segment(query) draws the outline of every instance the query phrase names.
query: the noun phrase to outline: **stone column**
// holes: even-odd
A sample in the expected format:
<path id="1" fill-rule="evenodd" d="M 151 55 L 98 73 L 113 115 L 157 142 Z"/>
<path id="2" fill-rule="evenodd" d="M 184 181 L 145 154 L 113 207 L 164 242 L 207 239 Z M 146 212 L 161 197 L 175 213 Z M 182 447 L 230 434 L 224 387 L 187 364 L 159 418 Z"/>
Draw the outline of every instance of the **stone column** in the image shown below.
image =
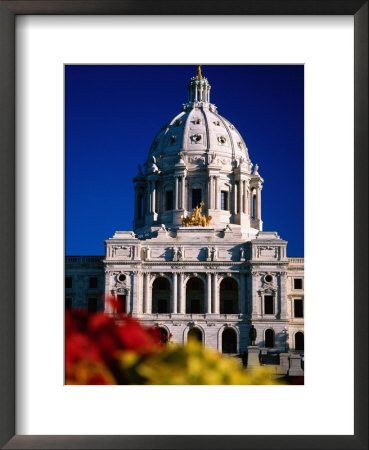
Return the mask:
<path id="1" fill-rule="evenodd" d="M 179 176 L 178 179 L 178 209 L 183 209 L 182 202 L 182 176 Z"/>
<path id="2" fill-rule="evenodd" d="M 149 273 L 145 273 L 144 276 L 144 284 L 145 282 L 144 289 L 145 289 L 144 296 L 144 313 L 147 314 L 151 314 L 152 309 L 151 308 L 151 300 L 150 281 L 150 275 Z"/>
<path id="3" fill-rule="evenodd" d="M 127 303 L 126 310 L 127 314 L 131 313 L 132 314 L 137 312 L 137 301 L 136 303 L 137 290 L 136 281 L 137 273 L 133 272 L 132 271 L 131 278 L 131 288 L 129 297 L 129 301 Z"/>
<path id="4" fill-rule="evenodd" d="M 245 210 L 246 214 L 249 214 L 249 190 L 246 185 L 245 196 Z"/>
<path id="5" fill-rule="evenodd" d="M 243 181 L 243 211 L 246 215 L 247 211 L 247 190 L 246 181 Z"/>
<path id="6" fill-rule="evenodd" d="M 211 304 L 212 300 L 211 291 L 211 273 L 207 273 L 207 309 L 206 311 L 209 315 L 212 311 Z"/>
<path id="7" fill-rule="evenodd" d="M 253 203 L 254 189 L 251 189 L 250 192 L 249 201 L 249 205 L 250 217 L 251 219 L 255 218 L 253 216 Z M 255 212 L 254 210 L 254 214 L 255 216 Z"/>
<path id="8" fill-rule="evenodd" d="M 240 288 L 241 293 L 241 297 L 239 300 L 239 311 L 241 314 L 245 314 L 246 312 L 246 282 L 245 275 L 244 273 L 240 273 L 240 278 L 241 290 Z"/>
<path id="9" fill-rule="evenodd" d="M 141 272 L 138 272 L 136 276 L 137 283 L 136 284 L 136 310 L 132 311 L 138 314 L 142 314 L 143 308 L 143 287 L 142 285 L 143 277 Z"/>
<path id="10" fill-rule="evenodd" d="M 181 314 L 185 314 L 185 305 L 184 286 L 184 274 L 182 273 L 180 273 L 179 280 L 179 313 Z"/>
<path id="11" fill-rule="evenodd" d="M 259 187 L 256 192 L 256 210 L 255 215 L 257 220 L 261 220 L 261 190 Z"/>
<path id="12" fill-rule="evenodd" d="M 239 182 L 238 195 L 238 211 L 241 216 L 242 210 L 242 187 L 243 183 L 241 179 Z"/>
<path id="13" fill-rule="evenodd" d="M 213 192 L 213 177 L 211 176 L 209 176 L 208 187 L 208 209 L 213 209 L 213 198 L 212 200 Z"/>
<path id="14" fill-rule="evenodd" d="M 155 213 L 156 211 L 156 183 L 153 179 L 152 184 L 152 212 Z"/>
<path id="15" fill-rule="evenodd" d="M 219 301 L 217 289 L 217 274 L 215 273 L 213 274 L 212 293 L 212 312 L 216 314 L 219 314 L 219 309 L 220 311 L 219 305 Z"/>
<path id="16" fill-rule="evenodd" d="M 112 306 L 111 302 L 109 301 L 111 296 L 110 291 L 111 288 L 110 283 L 111 279 L 110 274 L 109 272 L 105 272 L 105 295 L 104 308 L 104 312 L 107 314 L 111 314 L 114 312 Z"/>
<path id="17" fill-rule="evenodd" d="M 185 209 L 185 175 L 182 175 L 181 180 L 181 208 L 184 209 Z"/>
<path id="18" fill-rule="evenodd" d="M 280 304 L 280 318 L 283 319 L 287 319 L 287 317 L 286 302 L 283 300 L 287 298 L 287 279 L 286 272 L 281 272 L 279 278 L 279 293 L 278 297 Z"/>
<path id="19" fill-rule="evenodd" d="M 172 288 L 173 292 L 172 293 L 172 310 L 171 312 L 175 314 L 177 313 L 177 294 L 178 290 L 177 279 L 177 273 L 173 273 L 173 279 Z"/>
<path id="20" fill-rule="evenodd" d="M 174 209 L 177 210 L 178 210 L 179 199 L 178 196 L 179 198 L 178 180 L 178 176 L 175 176 L 175 184 L 174 201 Z"/>
<path id="21" fill-rule="evenodd" d="M 257 287 L 259 275 L 257 274 L 252 274 L 252 278 L 251 281 L 252 285 L 251 288 L 252 296 L 251 300 L 252 304 L 252 318 L 261 314 L 260 305 L 260 300 L 259 296 L 257 292 Z"/>
<path id="22" fill-rule="evenodd" d="M 238 201 L 237 203 L 238 189 L 239 187 L 236 181 L 234 184 L 234 196 L 233 194 L 234 202 L 234 214 L 236 215 L 238 212 Z"/>
<path id="23" fill-rule="evenodd" d="M 217 175 L 215 178 L 215 196 L 214 194 L 215 200 L 215 209 L 219 209 L 219 202 L 218 187 L 218 183 L 219 185 L 218 181 L 219 177 Z"/>

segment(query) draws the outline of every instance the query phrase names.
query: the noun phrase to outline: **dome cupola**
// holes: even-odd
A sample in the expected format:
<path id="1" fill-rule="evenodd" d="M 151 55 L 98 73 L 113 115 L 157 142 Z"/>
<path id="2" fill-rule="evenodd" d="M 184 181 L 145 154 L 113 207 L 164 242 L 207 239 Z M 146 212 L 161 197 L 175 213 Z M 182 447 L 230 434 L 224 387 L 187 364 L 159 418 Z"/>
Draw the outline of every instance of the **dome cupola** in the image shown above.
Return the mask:
<path id="1" fill-rule="evenodd" d="M 261 199 L 262 179 L 257 170 L 253 171 L 246 144 L 241 135 L 230 121 L 218 114 L 217 107 L 210 102 L 210 84 L 202 74 L 201 66 L 197 67 L 197 75 L 191 78 L 188 87 L 188 102 L 182 106 L 181 112 L 163 125 L 153 140 L 144 168 L 145 184 L 141 177 L 134 179 L 136 194 L 134 228 L 138 234 L 148 232 L 163 225 L 167 228 L 174 228 L 182 226 L 181 216 L 186 216 L 192 213 L 193 208 L 204 202 L 203 211 L 213 218 L 209 226 L 220 230 L 231 224 L 250 231 L 262 230 L 261 211 Z"/>
<path id="2" fill-rule="evenodd" d="M 201 67 L 199 64 L 198 68 L 197 75 L 191 78 L 190 83 L 188 87 L 188 103 L 198 103 L 202 102 L 206 103 L 210 103 L 210 91 L 211 87 L 206 77 L 202 77 Z"/>

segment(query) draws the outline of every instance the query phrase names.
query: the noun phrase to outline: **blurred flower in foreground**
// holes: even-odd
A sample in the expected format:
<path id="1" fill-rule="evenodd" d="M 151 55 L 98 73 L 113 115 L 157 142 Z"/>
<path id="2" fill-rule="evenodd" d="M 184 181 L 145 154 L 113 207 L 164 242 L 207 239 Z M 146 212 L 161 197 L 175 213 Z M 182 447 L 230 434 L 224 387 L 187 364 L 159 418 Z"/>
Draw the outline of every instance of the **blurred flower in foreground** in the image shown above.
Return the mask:
<path id="1" fill-rule="evenodd" d="M 143 384 L 158 385 L 243 385 L 280 384 L 271 378 L 271 372 L 263 367 L 252 370 L 245 370 L 240 365 L 240 361 L 233 357 L 222 355 L 212 350 L 204 348 L 202 344 L 194 340 L 190 340 L 184 347 L 172 343 L 166 350 L 149 355 L 143 358 L 124 351 L 119 354 L 119 363 L 126 376 L 135 385 L 138 379 L 143 380 Z"/>
<path id="2" fill-rule="evenodd" d="M 83 311 L 67 311 L 65 323 L 65 366 L 66 384 L 129 384 L 166 385 L 210 385 L 281 384 L 272 379 L 270 371 L 263 367 L 253 370 L 246 370 L 241 367 L 238 359 L 225 356 L 203 347 L 201 343 L 190 340 L 184 347 L 169 342 L 171 335 L 166 335 L 158 327 L 146 328 L 136 320 L 128 316 L 121 316 L 118 323 L 103 313 L 89 314 Z"/>

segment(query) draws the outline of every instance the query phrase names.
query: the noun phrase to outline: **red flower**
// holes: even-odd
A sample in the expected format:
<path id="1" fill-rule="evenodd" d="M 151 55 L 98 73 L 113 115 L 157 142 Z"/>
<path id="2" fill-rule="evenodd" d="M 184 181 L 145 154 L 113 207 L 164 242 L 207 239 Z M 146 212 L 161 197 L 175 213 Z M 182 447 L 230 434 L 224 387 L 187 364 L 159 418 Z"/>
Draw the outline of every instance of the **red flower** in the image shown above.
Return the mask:
<path id="1" fill-rule="evenodd" d="M 65 360 L 66 370 L 76 362 L 84 360 L 89 361 L 96 362 L 100 362 L 102 359 L 99 351 L 91 340 L 88 335 L 80 332 L 73 332 L 68 335 L 65 344 Z"/>
<path id="2" fill-rule="evenodd" d="M 108 316 L 102 313 L 98 313 L 92 316 L 91 315 L 88 325 L 88 330 L 93 341 L 98 348 L 103 358 L 109 363 L 115 358 L 115 355 L 118 350 L 121 349 L 121 344 L 119 340 L 119 336 L 117 332 L 117 326 L 112 319 Z"/>
<path id="3" fill-rule="evenodd" d="M 157 342 L 150 331 L 141 326 L 139 322 L 131 318 L 127 317 L 122 325 L 117 328 L 117 331 L 123 348 L 128 349 L 147 351 L 153 351 L 157 346 Z"/>

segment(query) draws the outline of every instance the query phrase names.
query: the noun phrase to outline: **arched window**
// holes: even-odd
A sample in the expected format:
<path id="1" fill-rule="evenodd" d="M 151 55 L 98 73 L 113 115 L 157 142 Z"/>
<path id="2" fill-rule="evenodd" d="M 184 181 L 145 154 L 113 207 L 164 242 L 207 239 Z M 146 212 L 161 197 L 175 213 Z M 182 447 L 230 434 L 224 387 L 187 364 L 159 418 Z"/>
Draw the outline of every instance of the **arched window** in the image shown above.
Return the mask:
<path id="1" fill-rule="evenodd" d="M 152 293 L 152 313 L 166 314 L 170 312 L 170 284 L 167 278 L 161 277 L 155 280 L 153 284 Z"/>
<path id="2" fill-rule="evenodd" d="M 237 335 L 235 330 L 231 328 L 227 328 L 223 331 L 222 336 L 222 353 L 237 353 Z"/>
<path id="3" fill-rule="evenodd" d="M 265 332 L 265 347 L 269 348 L 273 348 L 274 346 L 274 333 L 272 329 L 267 329 Z"/>
<path id="4" fill-rule="evenodd" d="M 204 285 L 202 280 L 198 278 L 192 278 L 187 282 L 186 289 L 186 314 L 204 314 Z"/>
<path id="5" fill-rule="evenodd" d="M 304 334 L 301 332 L 297 332 L 295 335 L 295 350 L 302 351 L 304 350 Z"/>
<path id="6" fill-rule="evenodd" d="M 188 333 L 187 339 L 188 341 L 195 340 L 199 342 L 202 342 L 202 332 L 199 328 L 193 327 Z"/>
<path id="7" fill-rule="evenodd" d="M 163 344 L 167 344 L 169 339 L 169 337 L 167 329 L 162 327 L 159 327 L 160 337 L 160 342 Z"/>
<path id="8" fill-rule="evenodd" d="M 238 286 L 237 282 L 233 279 L 229 277 L 223 279 L 220 285 L 220 314 L 235 314 L 239 313 L 238 308 Z"/>

